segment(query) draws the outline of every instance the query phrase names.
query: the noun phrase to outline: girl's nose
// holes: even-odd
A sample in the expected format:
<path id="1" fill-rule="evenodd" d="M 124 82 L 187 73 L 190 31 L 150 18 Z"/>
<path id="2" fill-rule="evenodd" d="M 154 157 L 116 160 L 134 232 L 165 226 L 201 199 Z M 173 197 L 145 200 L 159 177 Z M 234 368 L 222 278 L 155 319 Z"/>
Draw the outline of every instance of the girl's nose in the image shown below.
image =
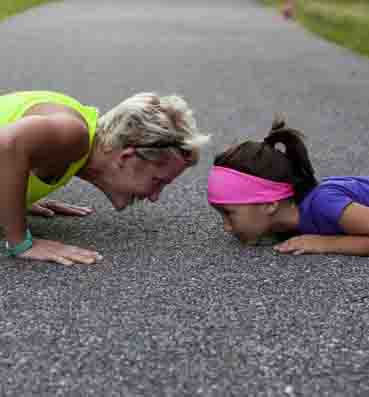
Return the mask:
<path id="1" fill-rule="evenodd" d="M 224 219 L 224 231 L 227 232 L 232 232 L 232 227 L 229 221 L 225 218 Z"/>

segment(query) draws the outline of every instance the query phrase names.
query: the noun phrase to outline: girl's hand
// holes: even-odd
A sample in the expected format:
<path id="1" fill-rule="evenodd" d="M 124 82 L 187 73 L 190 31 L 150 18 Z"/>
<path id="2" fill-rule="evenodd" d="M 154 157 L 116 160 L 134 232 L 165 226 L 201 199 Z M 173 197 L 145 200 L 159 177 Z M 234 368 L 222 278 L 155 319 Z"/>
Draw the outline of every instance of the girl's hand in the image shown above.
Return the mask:
<path id="1" fill-rule="evenodd" d="M 101 260 L 102 256 L 95 251 L 80 248 L 75 246 L 63 244 L 63 243 L 55 241 L 33 238 L 33 244 L 32 248 L 19 255 L 19 258 L 31 259 L 45 261 L 50 261 L 67 266 L 70 266 L 76 264 L 84 264 L 88 265 L 93 264 L 97 261 Z"/>
<path id="2" fill-rule="evenodd" d="M 51 217 L 57 214 L 71 216 L 85 216 L 90 214 L 94 211 L 91 208 L 72 205 L 67 204 L 59 201 L 53 200 L 40 200 L 32 205 L 28 210 L 31 215 L 42 216 L 47 217 Z"/>
<path id="3" fill-rule="evenodd" d="M 274 246 L 275 250 L 281 253 L 289 253 L 295 255 L 306 254 L 310 254 L 314 253 L 317 254 L 321 253 L 326 252 L 327 248 L 327 242 L 324 236 L 318 235 L 303 235 L 299 236 L 293 237 L 281 243 Z"/>

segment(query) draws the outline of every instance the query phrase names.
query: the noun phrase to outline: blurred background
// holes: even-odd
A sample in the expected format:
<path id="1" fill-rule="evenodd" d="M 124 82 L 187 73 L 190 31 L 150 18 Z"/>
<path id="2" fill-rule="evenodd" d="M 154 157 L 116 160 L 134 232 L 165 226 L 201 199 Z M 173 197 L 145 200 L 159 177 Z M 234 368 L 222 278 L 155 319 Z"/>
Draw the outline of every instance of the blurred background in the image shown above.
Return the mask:
<path id="1" fill-rule="evenodd" d="M 309 30 L 320 35 L 325 38 L 338 44 L 351 49 L 364 55 L 369 56 L 369 0 L 259 0 L 261 3 L 278 8 L 283 16 L 287 19 L 294 19 Z"/>
<path id="2" fill-rule="evenodd" d="M 353 50 L 364 55 L 369 56 L 369 0 L 257 0 L 267 6 L 272 6 L 279 10 L 282 15 L 286 19 L 295 20 L 309 30 L 329 40 Z M 39 5 L 51 0 L 0 0 L 0 20 L 31 7 Z"/>
<path id="3" fill-rule="evenodd" d="M 26 9 L 35 6 L 39 5 L 48 1 L 49 0 L 0 0 L 0 20 L 5 18 L 18 12 L 24 11 Z"/>

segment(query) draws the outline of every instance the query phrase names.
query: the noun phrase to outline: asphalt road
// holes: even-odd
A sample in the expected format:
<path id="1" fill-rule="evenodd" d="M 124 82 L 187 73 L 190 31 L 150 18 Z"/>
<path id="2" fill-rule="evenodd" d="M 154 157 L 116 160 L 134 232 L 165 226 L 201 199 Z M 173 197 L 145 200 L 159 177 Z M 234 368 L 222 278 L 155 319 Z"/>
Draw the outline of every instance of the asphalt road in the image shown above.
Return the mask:
<path id="1" fill-rule="evenodd" d="M 220 219 L 206 204 L 206 176 L 215 152 L 247 136 L 261 139 L 270 127 L 274 112 L 284 112 L 291 125 L 304 130 L 318 175 L 369 174 L 369 118 L 368 113 L 369 61 L 320 39 L 249 0 L 164 0 L 66 0 L 27 11 L 0 24 L 0 93 L 21 89 L 52 89 L 66 92 L 105 111 L 122 99 L 138 91 L 176 92 L 184 96 L 196 111 L 200 128 L 213 134 L 212 144 L 207 148 L 198 167 L 186 173 L 164 192 L 160 203 L 115 213 L 101 193 L 77 180 L 55 196 L 76 203 L 93 204 L 98 212 L 86 219 L 58 218 L 53 220 L 31 219 L 33 234 L 98 249 L 106 259 L 98 266 L 65 268 L 59 265 L 10 261 L 2 255 L 0 273 L 0 396 L 369 396 L 369 267 L 367 258 L 335 256 L 285 256 L 276 254 L 269 246 L 244 247 L 222 231 Z"/>

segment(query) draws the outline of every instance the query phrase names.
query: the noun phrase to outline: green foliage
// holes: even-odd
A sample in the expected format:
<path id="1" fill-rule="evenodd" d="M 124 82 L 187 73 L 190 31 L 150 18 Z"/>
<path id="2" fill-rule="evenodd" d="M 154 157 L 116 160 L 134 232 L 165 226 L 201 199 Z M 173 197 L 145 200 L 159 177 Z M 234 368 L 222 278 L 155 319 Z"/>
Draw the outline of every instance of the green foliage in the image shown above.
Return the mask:
<path id="1" fill-rule="evenodd" d="M 369 56 L 369 1 L 331 0 L 320 1 L 298 2 L 297 13 L 298 11 L 298 19 L 310 30 L 317 33 L 326 38 L 339 44 L 365 55 Z"/>
<path id="2" fill-rule="evenodd" d="M 28 8 L 44 3 L 49 0 L 0 0 L 0 19 L 3 19 L 9 16 L 22 11 Z"/>
<path id="3" fill-rule="evenodd" d="M 307 29 L 320 35 L 327 39 L 365 55 L 369 56 L 369 0 L 295 0 L 297 15 L 297 20 L 304 25 Z M 280 7 L 283 2 L 282 0 L 259 0 L 265 4 Z"/>

